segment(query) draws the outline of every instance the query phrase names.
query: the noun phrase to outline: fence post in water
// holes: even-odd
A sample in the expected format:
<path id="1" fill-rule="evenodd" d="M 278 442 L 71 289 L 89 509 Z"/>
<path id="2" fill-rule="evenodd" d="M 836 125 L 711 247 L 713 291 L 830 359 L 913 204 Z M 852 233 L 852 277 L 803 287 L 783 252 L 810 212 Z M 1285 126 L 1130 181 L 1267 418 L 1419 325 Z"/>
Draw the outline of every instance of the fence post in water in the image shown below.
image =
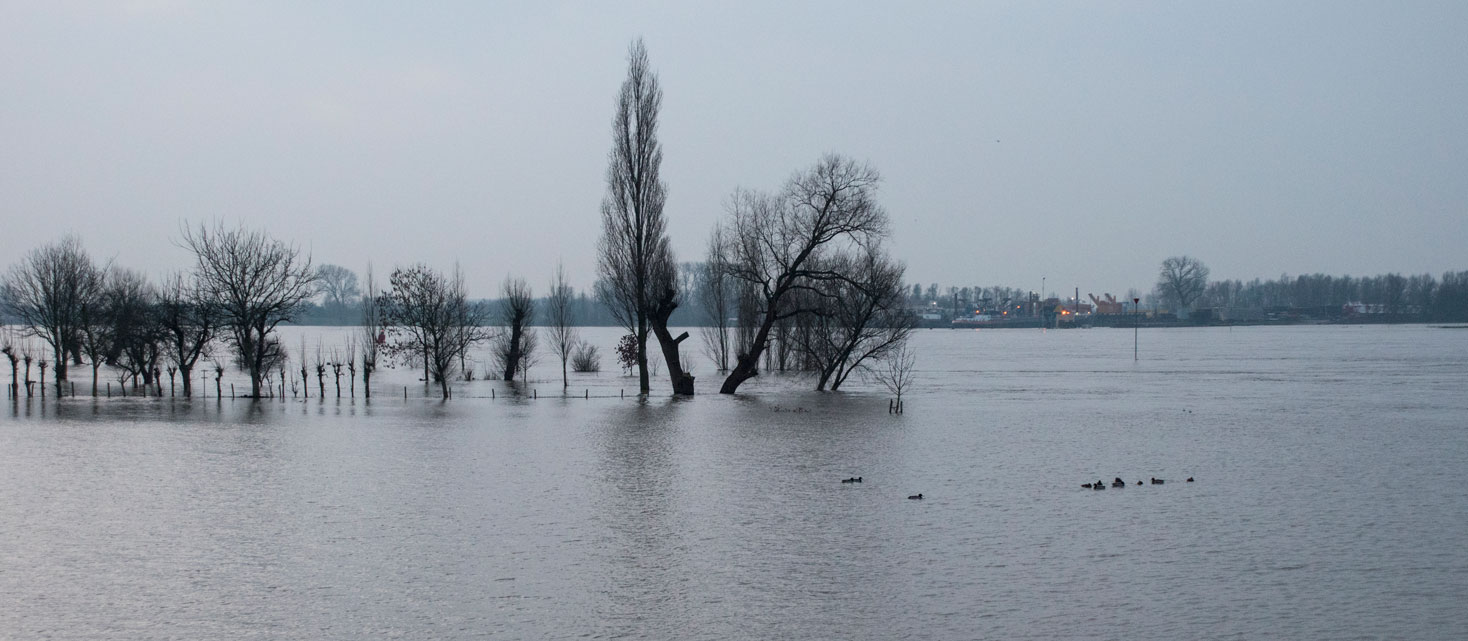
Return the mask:
<path id="1" fill-rule="evenodd" d="M 111 398 L 110 380 L 107 384 L 107 398 Z"/>
<path id="2" fill-rule="evenodd" d="M 492 400 L 496 399 L 495 398 L 495 390 L 492 388 L 491 390 Z"/>
<path id="3" fill-rule="evenodd" d="M 231 398 L 234 399 L 235 397 L 235 387 L 233 383 L 231 385 Z"/>
<path id="4" fill-rule="evenodd" d="M 589 388 L 587 388 L 585 392 L 585 399 L 588 399 L 589 401 Z"/>
<path id="5" fill-rule="evenodd" d="M 404 386 L 404 397 L 405 401 L 406 401 L 408 397 L 407 390 L 407 386 Z"/>
<path id="6" fill-rule="evenodd" d="M 625 389 L 621 389 L 620 391 L 619 389 L 620 394 L 620 398 L 625 398 Z"/>
<path id="7" fill-rule="evenodd" d="M 538 389 L 533 389 L 533 399 L 538 399 Z"/>

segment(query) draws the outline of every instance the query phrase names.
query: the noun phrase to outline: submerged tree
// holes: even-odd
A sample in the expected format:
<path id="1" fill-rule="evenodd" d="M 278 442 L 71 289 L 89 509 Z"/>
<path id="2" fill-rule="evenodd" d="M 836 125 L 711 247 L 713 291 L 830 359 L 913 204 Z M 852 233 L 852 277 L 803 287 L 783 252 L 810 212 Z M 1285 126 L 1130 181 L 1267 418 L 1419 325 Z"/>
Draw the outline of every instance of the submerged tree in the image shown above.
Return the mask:
<path id="1" fill-rule="evenodd" d="M 686 331 L 675 337 L 671 334 L 668 324 L 672 314 L 680 304 L 677 269 L 670 250 L 665 244 L 654 261 L 652 273 L 655 296 L 648 318 L 650 326 L 659 343 L 675 395 L 694 395 L 694 376 L 684 369 L 679 346 L 689 335 Z"/>
<path id="2" fill-rule="evenodd" d="M 903 346 L 914 325 L 914 319 L 905 306 L 905 289 L 902 284 L 904 267 L 874 248 L 861 254 L 840 256 L 823 265 L 829 272 L 847 274 L 846 278 L 817 281 L 811 289 L 806 291 L 810 312 L 797 317 L 800 327 L 792 336 L 805 360 L 817 373 L 817 390 L 839 389 L 848 377 L 871 360 L 883 358 L 887 353 Z"/>
<path id="3" fill-rule="evenodd" d="M 261 383 L 273 357 L 270 338 L 277 325 L 295 318 L 302 305 L 315 294 L 316 277 L 309 256 L 304 256 L 294 247 L 273 239 L 262 231 L 249 230 L 242 227 L 229 229 L 220 224 L 212 228 L 201 225 L 197 229 L 184 228 L 182 244 L 195 253 L 200 292 L 219 305 L 221 323 L 251 379 L 251 397 L 258 398 L 262 391 Z"/>
<path id="4" fill-rule="evenodd" d="M 195 279 L 181 274 L 166 276 L 158 294 L 156 315 L 163 336 L 164 354 L 182 377 L 184 397 L 193 397 L 192 375 L 200 360 L 210 355 L 220 327 L 220 314 L 217 304 L 203 296 Z M 281 381 L 286 380 L 283 366 L 280 370 Z M 282 365 L 287 359 L 276 359 Z"/>
<path id="5" fill-rule="evenodd" d="M 157 291 L 142 273 L 124 269 L 111 270 L 108 282 L 109 315 L 111 322 L 111 348 L 107 359 L 129 375 L 135 389 L 140 384 L 150 388 L 155 382 L 155 375 L 165 340 L 164 330 L 156 313 Z"/>
<path id="6" fill-rule="evenodd" d="M 546 300 L 546 324 L 551 351 L 558 357 L 562 365 L 563 381 L 563 389 L 569 387 L 567 367 L 578 342 L 578 334 L 574 326 L 575 317 L 572 307 L 574 292 L 567 280 L 563 265 L 558 264 L 554 273 Z"/>
<path id="7" fill-rule="evenodd" d="M 892 409 L 896 413 L 902 413 L 903 409 L 902 395 L 913 384 L 914 378 L 913 372 L 916 358 L 914 350 L 904 341 L 900 346 L 890 351 L 884 356 L 880 365 L 872 369 L 873 378 L 896 396 L 895 405 Z"/>
<path id="8" fill-rule="evenodd" d="M 499 315 L 499 321 L 502 328 L 495 341 L 494 355 L 504 381 L 513 381 L 516 375 L 527 369 L 531 348 L 535 343 L 534 331 L 529 325 L 534 320 L 535 304 L 531 288 L 523 278 L 508 277 L 502 285 Z"/>
<path id="9" fill-rule="evenodd" d="M 740 313 L 759 316 L 751 339 L 721 387 L 720 393 L 734 393 L 741 383 L 757 375 L 760 356 L 769 345 L 771 332 L 781 320 L 811 311 L 804 306 L 791 304 L 796 292 L 811 290 L 821 282 L 854 280 L 854 276 L 831 268 L 833 256 L 841 252 L 878 247 L 887 234 L 887 215 L 874 199 L 880 177 L 874 168 L 837 155 L 827 155 L 812 167 L 791 177 L 780 195 L 769 195 L 737 190 L 730 202 L 729 237 L 716 259 L 733 278 L 748 286 L 750 310 L 741 306 Z"/>
<path id="10" fill-rule="evenodd" d="M 462 357 L 473 345 L 488 337 L 484 329 L 485 314 L 480 306 L 468 301 L 461 272 L 457 265 L 449 278 L 423 264 L 405 269 L 395 269 L 391 275 L 389 290 L 378 299 L 386 326 L 395 339 L 388 345 L 390 352 L 401 358 L 421 355 L 425 368 L 425 381 L 439 381 L 443 399 L 450 398 L 452 376 Z"/>
<path id="11" fill-rule="evenodd" d="M 660 176 L 662 152 L 657 133 L 662 94 L 656 74 L 652 71 L 645 46 L 640 39 L 629 48 L 627 77 L 621 87 L 612 126 L 613 142 L 606 175 L 607 190 L 601 206 L 602 234 L 598 244 L 598 296 L 636 341 L 636 367 L 638 371 L 640 393 L 645 394 L 650 391 L 646 344 L 650 329 L 650 313 L 659 296 L 654 279 L 655 263 L 666 250 L 668 241 L 663 213 L 666 191 Z"/>
<path id="12" fill-rule="evenodd" d="M 721 264 L 725 257 L 720 249 L 726 245 L 722 224 L 716 224 L 709 240 L 709 260 L 699 266 L 698 303 L 705 317 L 701 330 L 705 355 L 712 361 L 720 372 L 728 371 L 732 343 L 730 332 L 730 317 L 734 313 L 737 300 L 737 292 L 728 273 L 727 265 Z"/>
<path id="13" fill-rule="evenodd" d="M 362 300 L 361 341 L 362 378 L 364 385 L 364 398 L 371 398 L 370 380 L 377 367 L 379 347 L 385 339 L 385 323 L 378 299 L 379 293 L 376 286 L 372 267 L 369 263 L 366 275 L 366 292 Z"/>

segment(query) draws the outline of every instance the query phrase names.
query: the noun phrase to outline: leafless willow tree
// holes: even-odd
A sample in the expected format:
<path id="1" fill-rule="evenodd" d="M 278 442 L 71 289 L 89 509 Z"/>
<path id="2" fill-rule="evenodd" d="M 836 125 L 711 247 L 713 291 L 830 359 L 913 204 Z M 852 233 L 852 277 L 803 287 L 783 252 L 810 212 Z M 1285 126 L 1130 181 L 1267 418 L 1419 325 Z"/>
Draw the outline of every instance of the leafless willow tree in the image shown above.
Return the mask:
<path id="1" fill-rule="evenodd" d="M 220 306 L 222 324 L 251 379 L 251 397 L 258 398 L 262 393 L 261 383 L 273 356 L 270 338 L 277 325 L 294 318 L 316 291 L 316 275 L 309 256 L 303 256 L 297 248 L 273 239 L 266 232 L 237 227 L 230 230 L 221 223 L 213 227 L 184 228 L 182 244 L 196 254 L 197 276 L 201 291 Z"/>
<path id="2" fill-rule="evenodd" d="M 579 340 L 577 331 L 574 325 L 573 301 L 574 291 L 567 280 L 563 264 L 558 264 L 552 278 L 546 301 L 546 312 L 547 330 L 551 351 L 560 359 L 563 376 L 563 390 L 569 386 L 568 371 L 568 362 L 572 356 Z"/>
<path id="3" fill-rule="evenodd" d="M 51 346 L 55 364 L 53 369 L 58 397 L 62 392 L 62 382 L 67 380 L 67 358 L 74 354 L 79 355 L 83 306 L 92 300 L 100 298 L 104 284 L 102 271 L 86 253 L 77 236 L 65 236 L 58 242 L 33 250 L 9 270 L 0 286 L 0 299 L 9 313 L 18 319 L 28 335 L 39 337 Z"/>
<path id="4" fill-rule="evenodd" d="M 1185 313 L 1204 292 L 1208 283 L 1209 270 L 1200 260 L 1187 256 L 1168 257 L 1162 263 L 1156 288 L 1159 295 L 1163 300 L 1176 305 L 1178 311 Z"/>
<path id="5" fill-rule="evenodd" d="M 837 155 L 826 155 L 812 167 L 791 176 L 781 194 L 773 195 L 737 190 L 729 203 L 728 240 L 717 260 L 726 266 L 729 276 L 750 286 L 759 319 L 747 352 L 742 353 L 721 387 L 721 393 L 734 393 L 743 382 L 757 375 L 760 356 L 769 344 L 771 331 L 781 320 L 811 311 L 803 306 L 789 304 L 797 291 L 814 291 L 821 282 L 853 279 L 851 275 L 828 268 L 835 254 L 879 246 L 887 233 L 887 215 L 874 199 L 880 177 L 874 168 Z"/>
<path id="6" fill-rule="evenodd" d="M 494 355 L 504 381 L 513 381 L 516 375 L 527 368 L 525 362 L 536 339 L 534 331 L 530 326 L 534 319 L 535 311 L 535 302 L 531 288 L 524 278 L 507 277 L 502 285 L 499 315 L 499 322 L 502 328 L 494 342 Z"/>
<path id="7" fill-rule="evenodd" d="M 914 325 L 914 317 L 907 311 L 903 281 L 904 267 L 875 248 L 868 248 L 863 253 L 838 255 L 820 267 L 830 272 L 844 274 L 843 278 L 816 281 L 810 293 L 811 304 L 809 313 L 796 317 L 802 328 L 792 334 L 798 348 L 817 375 L 817 390 L 839 389 L 849 376 L 872 360 L 883 358 L 888 352 L 903 347 Z"/>
<path id="8" fill-rule="evenodd" d="M 158 292 L 156 314 L 163 337 L 164 352 L 182 377 L 184 397 L 192 397 L 192 371 L 201 357 L 207 357 L 212 343 L 219 328 L 220 313 L 215 302 L 203 295 L 195 279 L 181 274 L 173 274 L 166 277 Z"/>
<path id="9" fill-rule="evenodd" d="M 489 337 L 484 327 L 486 315 L 482 307 L 468 300 L 462 274 L 457 265 L 449 277 L 424 265 L 395 269 L 390 277 L 390 289 L 379 297 L 379 304 L 389 332 L 395 338 L 388 345 L 389 352 L 400 358 L 422 357 L 425 367 L 425 381 L 438 381 L 444 400 L 451 397 L 451 380 L 463 354 L 475 344 Z"/>
<path id="10" fill-rule="evenodd" d="M 612 124 L 613 144 L 606 173 L 607 191 L 601 206 L 602 234 L 598 244 L 598 296 L 618 320 L 636 339 L 639 388 L 643 395 L 650 391 L 646 343 L 650 330 L 650 313 L 661 293 L 655 290 L 653 265 L 667 250 L 666 222 L 663 213 L 666 191 L 660 176 L 662 152 L 657 133 L 662 94 L 657 76 L 651 69 L 645 45 L 639 38 L 629 49 L 627 77 L 621 87 Z"/>
<path id="11" fill-rule="evenodd" d="M 360 333 L 362 368 L 362 379 L 364 383 L 364 398 L 371 398 L 370 380 L 377 367 L 379 348 L 385 338 L 385 322 L 378 298 L 380 294 L 377 290 L 372 264 L 369 264 L 366 273 L 366 290 L 362 302 L 362 315 Z"/>

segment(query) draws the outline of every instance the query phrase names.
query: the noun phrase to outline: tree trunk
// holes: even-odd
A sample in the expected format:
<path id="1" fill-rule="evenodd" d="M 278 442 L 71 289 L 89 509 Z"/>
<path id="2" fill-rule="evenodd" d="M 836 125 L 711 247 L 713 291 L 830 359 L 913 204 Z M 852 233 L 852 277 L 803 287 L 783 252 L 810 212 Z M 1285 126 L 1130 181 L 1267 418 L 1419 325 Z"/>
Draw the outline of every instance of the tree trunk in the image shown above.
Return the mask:
<path id="1" fill-rule="evenodd" d="M 523 331 L 523 327 L 519 321 L 514 321 L 511 326 L 511 333 L 508 353 L 506 357 L 505 368 L 503 375 L 503 380 L 507 382 L 513 381 L 518 367 L 521 356 L 520 349 Z"/>
<path id="2" fill-rule="evenodd" d="M 180 374 L 182 378 L 184 398 L 192 398 L 192 391 L 191 374 L 192 366 L 180 366 Z"/>
<path id="3" fill-rule="evenodd" d="M 767 343 L 772 325 L 773 325 L 773 309 L 767 312 L 765 321 L 761 325 L 750 347 L 750 353 L 739 356 L 735 367 L 726 378 L 720 389 L 720 394 L 734 394 L 743 382 L 758 375 L 758 363 Z"/>
<path id="4" fill-rule="evenodd" d="M 675 339 L 667 328 L 667 322 L 677 306 L 674 291 L 666 290 L 650 315 L 652 329 L 660 345 L 673 387 L 674 395 L 694 395 L 694 377 L 683 370 L 679 353 L 679 344 L 690 336 L 686 331 Z"/>

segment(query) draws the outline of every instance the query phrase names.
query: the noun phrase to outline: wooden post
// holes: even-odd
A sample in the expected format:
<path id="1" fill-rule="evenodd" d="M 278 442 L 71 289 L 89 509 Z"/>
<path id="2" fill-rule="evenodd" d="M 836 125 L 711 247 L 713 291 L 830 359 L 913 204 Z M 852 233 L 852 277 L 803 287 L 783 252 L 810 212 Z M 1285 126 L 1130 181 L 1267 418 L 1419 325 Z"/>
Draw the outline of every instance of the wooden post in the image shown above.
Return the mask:
<path id="1" fill-rule="evenodd" d="M 233 383 L 231 385 L 231 398 L 234 399 L 235 397 L 235 387 Z"/>
<path id="2" fill-rule="evenodd" d="M 107 398 L 111 398 L 110 380 L 107 384 Z"/>
<path id="3" fill-rule="evenodd" d="M 589 400 L 589 388 L 587 388 L 585 392 L 585 398 Z"/>
<path id="4" fill-rule="evenodd" d="M 533 389 L 533 397 L 534 399 L 538 399 L 538 389 Z"/>

